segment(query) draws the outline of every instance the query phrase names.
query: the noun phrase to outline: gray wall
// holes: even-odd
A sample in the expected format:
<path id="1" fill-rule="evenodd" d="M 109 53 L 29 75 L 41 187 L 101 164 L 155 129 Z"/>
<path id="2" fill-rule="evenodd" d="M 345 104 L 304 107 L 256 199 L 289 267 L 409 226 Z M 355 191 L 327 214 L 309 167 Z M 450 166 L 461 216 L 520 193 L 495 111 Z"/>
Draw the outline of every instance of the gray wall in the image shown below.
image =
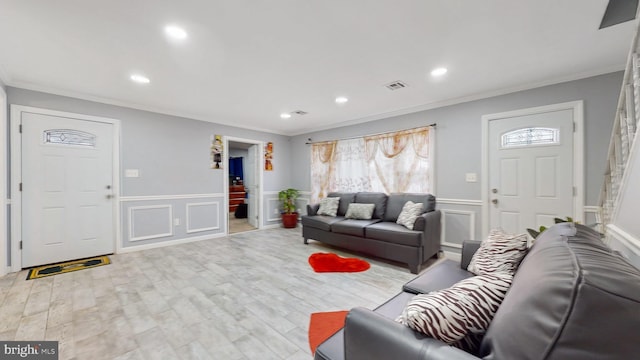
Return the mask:
<path id="1" fill-rule="evenodd" d="M 272 193 L 289 186 L 289 138 L 284 136 L 162 114 L 16 88 L 8 87 L 8 103 L 13 104 L 119 119 L 121 126 L 120 146 L 122 239 L 123 246 L 143 245 L 157 242 L 223 234 L 226 229 L 223 170 L 210 170 L 209 156 L 210 136 L 215 134 L 274 143 L 275 152 L 273 161 L 274 171 L 264 172 L 264 183 L 265 199 Z M 139 178 L 125 178 L 125 169 L 139 169 Z M 263 224 L 278 224 L 264 217 Z M 180 225 L 171 224 L 177 217 Z M 138 220 L 136 227 L 129 225 Z"/>
<path id="2" fill-rule="evenodd" d="M 341 128 L 288 137 L 217 124 L 15 88 L 7 87 L 9 103 L 121 119 L 121 195 L 126 200 L 121 202 L 123 246 L 131 246 L 130 238 L 138 239 L 135 245 L 200 236 L 207 236 L 224 233 L 225 229 L 223 198 L 214 197 L 176 199 L 171 196 L 194 194 L 223 194 L 223 172 L 209 169 L 209 141 L 212 134 L 274 142 L 274 171 L 264 172 L 263 225 L 275 225 L 279 223 L 277 193 L 281 188 L 292 187 L 303 190 L 299 205 L 302 211 L 308 202 L 310 186 L 309 146 L 304 144 L 309 137 L 314 141 L 330 140 L 409 128 L 436 123 L 436 196 L 440 199 L 439 208 L 443 211 L 444 243 L 445 250 L 455 250 L 464 238 L 481 238 L 480 197 L 480 183 L 466 183 L 464 177 L 466 172 L 480 173 L 481 151 L 480 125 L 482 115 L 583 99 L 585 107 L 585 153 L 586 205 L 596 205 L 600 189 L 613 117 L 622 80 L 622 72 L 608 74 L 414 113 Z M 124 178 L 124 169 L 139 169 L 141 176 L 137 178 Z M 128 229 L 131 219 L 140 221 L 139 233 L 132 235 Z M 171 216 L 181 218 L 180 226 L 171 225 L 167 204 L 172 211 Z M 191 227 L 185 223 L 189 210 L 193 210 Z M 157 200 L 139 199 L 140 195 L 161 197 Z M 191 232 L 194 228 L 211 230 Z M 207 218 L 206 211 L 216 212 Z M 584 215 L 589 219 L 594 218 L 592 213 Z M 152 206 L 148 213 L 142 208 Z"/>
<path id="3" fill-rule="evenodd" d="M 416 127 L 437 122 L 435 160 L 436 184 L 435 194 L 438 198 L 462 200 L 462 204 L 440 202 L 440 208 L 451 210 L 445 220 L 446 242 L 455 243 L 462 237 L 481 238 L 480 201 L 481 197 L 480 182 L 472 183 L 465 182 L 465 173 L 477 173 L 480 180 L 481 173 L 481 119 L 482 115 L 579 100 L 583 100 L 585 108 L 585 153 L 586 205 L 596 205 L 602 183 L 606 157 L 615 110 L 622 82 L 622 71 L 599 76 L 522 91 L 494 97 L 379 120 L 362 124 L 299 135 L 291 139 L 292 169 L 296 169 L 292 185 L 300 189 L 310 190 L 310 146 L 303 144 L 310 138 L 314 141 L 331 140 Z M 588 214 L 586 218 L 594 218 Z"/>
<path id="4" fill-rule="evenodd" d="M 0 201 L 0 206 L 2 206 L 4 211 L 0 211 L 1 216 L 5 216 L 5 221 L 3 226 L 0 226 L 0 233 L 4 234 L 6 239 L 10 239 L 10 233 L 8 225 L 10 223 L 9 210 L 9 205 L 4 203 L 8 197 L 9 190 L 7 182 L 7 177 L 0 173 L 0 192 L 2 197 Z M 5 131 L 6 138 L 2 139 L 5 143 L 0 146 L 4 146 L 4 154 L 7 154 L 2 161 L 5 161 L 5 164 L 9 164 L 9 156 L 8 149 L 9 145 L 8 140 L 8 131 Z M 10 264 L 10 249 L 7 245 L 6 260 L 0 260 L 0 266 L 4 266 L 4 264 Z M 0 112 L 4 112 L 8 123 L 8 103 L 4 102 L 0 108 Z M 0 87 L 3 93 L 6 93 L 6 87 L 1 78 L 0 80 Z M 0 126 L 5 125 L 0 123 Z"/>

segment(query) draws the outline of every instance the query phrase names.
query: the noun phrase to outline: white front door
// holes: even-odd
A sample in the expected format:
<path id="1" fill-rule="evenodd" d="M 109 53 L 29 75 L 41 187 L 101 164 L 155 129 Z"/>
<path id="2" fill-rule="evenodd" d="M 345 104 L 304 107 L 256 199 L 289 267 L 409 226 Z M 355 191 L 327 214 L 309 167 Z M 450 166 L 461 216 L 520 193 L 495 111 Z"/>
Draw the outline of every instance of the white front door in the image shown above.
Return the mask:
<path id="1" fill-rule="evenodd" d="M 489 223 L 491 228 L 500 227 L 511 233 L 524 233 L 526 229 L 552 225 L 555 217 L 563 218 L 574 215 L 573 158 L 573 109 L 563 109 L 520 116 L 490 120 L 488 125 L 489 189 Z"/>
<path id="2" fill-rule="evenodd" d="M 245 187 L 247 188 L 248 198 L 248 221 L 251 226 L 258 228 L 258 222 L 259 190 L 258 176 L 260 163 L 258 159 L 259 155 L 259 145 L 252 145 L 248 150 L 245 178 Z"/>
<path id="3" fill-rule="evenodd" d="M 107 123 L 34 113 L 22 112 L 22 268 L 105 254 L 114 253 L 113 146 L 114 125 Z"/>

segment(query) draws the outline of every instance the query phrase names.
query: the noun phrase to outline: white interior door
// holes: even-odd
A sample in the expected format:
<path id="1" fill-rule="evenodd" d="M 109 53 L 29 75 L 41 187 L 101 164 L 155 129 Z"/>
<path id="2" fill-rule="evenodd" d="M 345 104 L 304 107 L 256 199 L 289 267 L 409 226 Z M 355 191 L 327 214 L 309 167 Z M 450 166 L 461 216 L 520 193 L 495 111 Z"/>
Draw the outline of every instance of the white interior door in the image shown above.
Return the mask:
<path id="1" fill-rule="evenodd" d="M 259 185 L 258 178 L 260 161 L 259 160 L 259 149 L 258 145 L 252 145 L 248 150 L 247 163 L 246 161 L 245 184 L 245 188 L 247 189 L 248 197 L 248 220 L 249 224 L 258 229 L 259 220 L 258 218 L 259 200 Z"/>
<path id="2" fill-rule="evenodd" d="M 113 181 L 113 124 L 26 112 L 22 116 L 22 239 L 22 268 L 112 253 L 114 248 Z"/>
<path id="3" fill-rule="evenodd" d="M 489 121 L 488 143 L 489 147 L 489 212 L 491 228 L 502 227 L 505 231 L 513 233 L 523 233 L 528 228 L 537 228 L 541 225 L 552 226 L 554 217 L 563 218 L 574 215 L 573 160 L 573 112 L 569 109 L 498 119 Z"/>

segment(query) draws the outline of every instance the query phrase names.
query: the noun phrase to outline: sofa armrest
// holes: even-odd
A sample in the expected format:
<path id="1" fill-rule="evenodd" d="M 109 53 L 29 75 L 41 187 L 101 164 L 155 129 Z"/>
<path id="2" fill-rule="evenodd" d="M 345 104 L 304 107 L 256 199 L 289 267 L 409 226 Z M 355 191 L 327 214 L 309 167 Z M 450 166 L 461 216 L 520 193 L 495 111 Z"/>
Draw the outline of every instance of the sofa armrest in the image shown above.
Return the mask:
<path id="1" fill-rule="evenodd" d="M 472 258 L 475 253 L 480 247 L 481 241 L 473 240 L 464 240 L 461 253 L 461 268 L 466 270 Z"/>
<path id="2" fill-rule="evenodd" d="M 307 205 L 307 215 L 311 216 L 316 215 L 319 208 L 319 204 L 313 204 L 311 205 Z"/>
<path id="3" fill-rule="evenodd" d="M 478 358 L 457 348 L 448 345 L 440 341 L 414 331 L 410 328 L 365 308 L 353 308 L 347 316 L 344 330 L 345 360 L 374 360 L 378 359 L 435 360 L 478 360 Z"/>
<path id="4" fill-rule="evenodd" d="M 417 218 L 414 224 L 414 230 L 421 231 L 423 232 L 423 261 L 436 254 L 441 250 L 440 246 L 441 238 L 441 210 L 436 210 L 424 213 Z"/>
<path id="5" fill-rule="evenodd" d="M 433 235 L 437 232 L 438 237 L 440 233 L 440 222 L 441 214 L 440 210 L 435 210 L 421 214 L 415 221 L 413 230 L 422 231 L 426 233 L 435 233 L 431 235 Z"/>

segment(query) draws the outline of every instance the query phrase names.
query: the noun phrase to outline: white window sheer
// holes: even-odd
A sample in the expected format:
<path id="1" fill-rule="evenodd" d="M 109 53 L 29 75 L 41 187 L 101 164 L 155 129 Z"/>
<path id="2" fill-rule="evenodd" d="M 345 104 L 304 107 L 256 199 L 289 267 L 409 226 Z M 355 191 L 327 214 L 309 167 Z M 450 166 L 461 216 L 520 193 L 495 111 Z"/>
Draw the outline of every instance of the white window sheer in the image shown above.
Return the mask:
<path id="1" fill-rule="evenodd" d="M 346 191 L 350 192 L 371 191 L 388 193 L 397 192 L 410 192 L 427 193 L 432 192 L 432 178 L 433 174 L 431 158 L 431 149 L 433 142 L 434 131 L 428 127 L 347 140 L 318 143 L 312 145 L 311 173 L 312 185 L 312 201 L 316 202 L 332 191 Z"/>

